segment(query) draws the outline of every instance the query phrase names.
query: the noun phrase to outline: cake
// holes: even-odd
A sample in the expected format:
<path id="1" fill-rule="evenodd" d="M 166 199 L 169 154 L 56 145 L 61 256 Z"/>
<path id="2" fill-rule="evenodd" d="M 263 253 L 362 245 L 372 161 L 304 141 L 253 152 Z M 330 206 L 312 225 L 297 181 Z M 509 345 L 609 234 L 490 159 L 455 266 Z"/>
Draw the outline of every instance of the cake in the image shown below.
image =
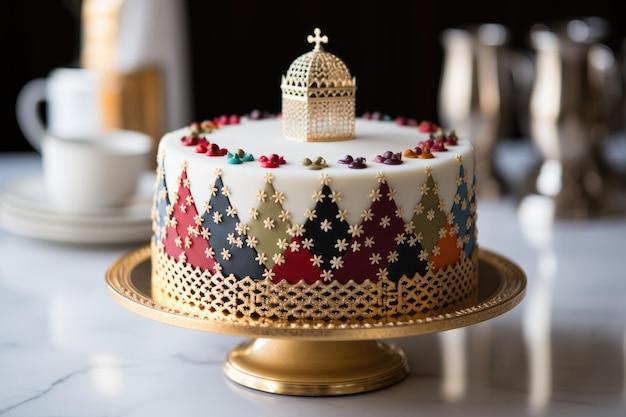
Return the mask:
<path id="1" fill-rule="evenodd" d="M 282 81 L 282 114 L 266 118 L 231 116 L 195 123 L 164 135 L 159 142 L 151 246 L 152 272 L 152 297 L 168 307 L 190 315 L 219 321 L 278 326 L 321 326 L 405 323 L 445 314 L 473 305 L 477 299 L 478 265 L 474 150 L 468 140 L 456 137 L 454 131 L 425 122 L 415 125 L 355 116 L 354 105 L 356 83 L 343 62 L 320 47 L 327 39 L 316 30 L 311 40 L 316 47 L 293 62 Z"/>

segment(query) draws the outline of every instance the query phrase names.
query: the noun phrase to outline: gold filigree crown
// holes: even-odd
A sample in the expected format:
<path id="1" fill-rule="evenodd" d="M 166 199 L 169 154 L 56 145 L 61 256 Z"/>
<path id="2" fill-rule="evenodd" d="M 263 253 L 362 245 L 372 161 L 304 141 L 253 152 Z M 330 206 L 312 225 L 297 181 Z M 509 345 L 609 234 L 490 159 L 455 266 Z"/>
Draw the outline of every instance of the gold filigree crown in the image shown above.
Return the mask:
<path id="1" fill-rule="evenodd" d="M 302 55 L 292 62 L 286 74 L 282 78 L 281 88 L 282 92 L 282 104 L 283 134 L 288 138 L 313 142 L 346 140 L 354 138 L 356 81 L 343 61 L 334 55 L 323 50 L 322 43 L 328 43 L 328 36 L 320 36 L 321 30 L 316 28 L 313 36 L 309 35 L 307 39 L 309 43 L 314 43 L 314 49 Z"/>

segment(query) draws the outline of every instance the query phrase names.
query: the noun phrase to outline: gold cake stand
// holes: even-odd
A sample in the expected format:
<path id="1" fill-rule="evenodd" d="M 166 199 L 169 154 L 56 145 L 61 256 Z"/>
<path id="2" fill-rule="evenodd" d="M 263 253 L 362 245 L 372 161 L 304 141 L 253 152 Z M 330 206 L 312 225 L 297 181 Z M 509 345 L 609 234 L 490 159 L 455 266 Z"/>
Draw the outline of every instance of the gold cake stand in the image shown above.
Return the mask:
<path id="1" fill-rule="evenodd" d="M 109 292 L 118 303 L 133 312 L 158 321 L 187 328 L 230 335 L 246 336 L 252 339 L 235 347 L 226 358 L 223 369 L 228 378 L 241 385 L 270 393 L 305 396 L 327 396 L 359 393 L 384 388 L 402 380 L 408 375 L 409 367 L 405 354 L 399 347 L 381 339 L 411 336 L 436 332 L 467 326 L 496 317 L 515 307 L 523 298 L 526 286 L 526 276 L 519 267 L 502 256 L 481 249 L 479 256 L 479 300 L 474 306 L 447 314 L 407 322 L 371 324 L 332 325 L 326 323 L 314 324 L 260 324 L 202 318 L 172 309 L 151 297 L 151 272 L 150 247 L 146 246 L 127 253 L 110 266 L 106 275 Z"/>

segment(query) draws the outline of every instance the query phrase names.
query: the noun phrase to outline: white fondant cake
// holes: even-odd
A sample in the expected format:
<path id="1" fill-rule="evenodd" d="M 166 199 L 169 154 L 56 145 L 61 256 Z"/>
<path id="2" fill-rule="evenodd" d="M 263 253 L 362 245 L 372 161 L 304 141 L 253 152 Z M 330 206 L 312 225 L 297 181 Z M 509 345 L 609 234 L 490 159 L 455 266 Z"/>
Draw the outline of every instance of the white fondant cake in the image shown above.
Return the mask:
<path id="1" fill-rule="evenodd" d="M 166 134 L 160 142 L 154 215 L 153 262 L 153 295 L 173 307 L 192 314 L 222 320 L 243 320 L 256 323 L 338 323 L 355 324 L 407 321 L 440 314 L 471 304 L 477 295 L 477 252 L 475 220 L 476 211 L 473 149 L 467 140 L 451 141 L 429 159 L 409 157 L 425 149 L 429 134 L 388 121 L 356 120 L 354 141 L 302 143 L 282 136 L 280 118 L 261 120 L 243 120 L 238 124 L 223 126 L 190 141 L 190 128 Z M 346 162 L 359 158 L 365 163 L 352 170 Z M 205 150 L 212 149 L 220 156 L 207 156 Z"/>
<path id="2" fill-rule="evenodd" d="M 189 128 L 167 134 L 160 140 L 154 211 L 154 237 L 152 241 L 152 296 L 171 307 L 200 317 L 244 323 L 280 325 L 355 325 L 405 322 L 445 313 L 472 304 L 477 296 L 477 263 L 474 153 L 469 143 L 427 122 L 418 128 L 383 121 L 355 120 L 356 81 L 343 61 L 321 47 L 329 39 L 317 28 L 307 41 L 315 44 L 313 50 L 295 59 L 281 82 L 283 119 L 251 120 L 224 117 L 216 122 L 193 123 Z"/>

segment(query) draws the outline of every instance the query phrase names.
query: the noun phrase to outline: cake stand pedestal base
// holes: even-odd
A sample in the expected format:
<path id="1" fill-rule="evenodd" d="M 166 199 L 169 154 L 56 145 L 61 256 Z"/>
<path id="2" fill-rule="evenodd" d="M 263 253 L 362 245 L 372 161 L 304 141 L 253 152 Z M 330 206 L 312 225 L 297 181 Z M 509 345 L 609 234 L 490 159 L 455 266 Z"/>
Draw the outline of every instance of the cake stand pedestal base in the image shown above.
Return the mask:
<path id="1" fill-rule="evenodd" d="M 197 316 L 174 309 L 153 297 L 151 287 L 151 251 L 148 245 L 127 253 L 112 264 L 107 271 L 107 282 L 110 293 L 115 300 L 130 311 L 161 322 L 197 330 L 249 337 L 249 341 L 239 345 L 230 352 L 223 366 L 226 376 L 239 385 L 270 393 L 303 396 L 326 396 L 352 394 L 384 388 L 404 379 L 410 370 L 402 350 L 386 341 L 392 338 L 405 337 L 442 331 L 471 325 L 499 316 L 521 302 L 526 290 L 526 276 L 518 266 L 502 256 L 481 249 L 479 255 L 478 298 L 475 304 L 467 308 L 412 321 L 373 324 L 329 325 L 325 323 L 294 323 L 287 325 L 282 322 L 263 324 L 235 320 L 215 319 Z"/>
<path id="2" fill-rule="evenodd" d="M 271 393 L 304 396 L 322 396 L 352 394 L 380 389 L 396 383 L 405 378 L 409 371 L 408 363 L 402 350 L 394 345 L 373 340 L 357 341 L 323 341 L 259 338 L 242 343 L 230 352 L 224 365 L 224 372 L 229 379 L 247 387 Z"/>

